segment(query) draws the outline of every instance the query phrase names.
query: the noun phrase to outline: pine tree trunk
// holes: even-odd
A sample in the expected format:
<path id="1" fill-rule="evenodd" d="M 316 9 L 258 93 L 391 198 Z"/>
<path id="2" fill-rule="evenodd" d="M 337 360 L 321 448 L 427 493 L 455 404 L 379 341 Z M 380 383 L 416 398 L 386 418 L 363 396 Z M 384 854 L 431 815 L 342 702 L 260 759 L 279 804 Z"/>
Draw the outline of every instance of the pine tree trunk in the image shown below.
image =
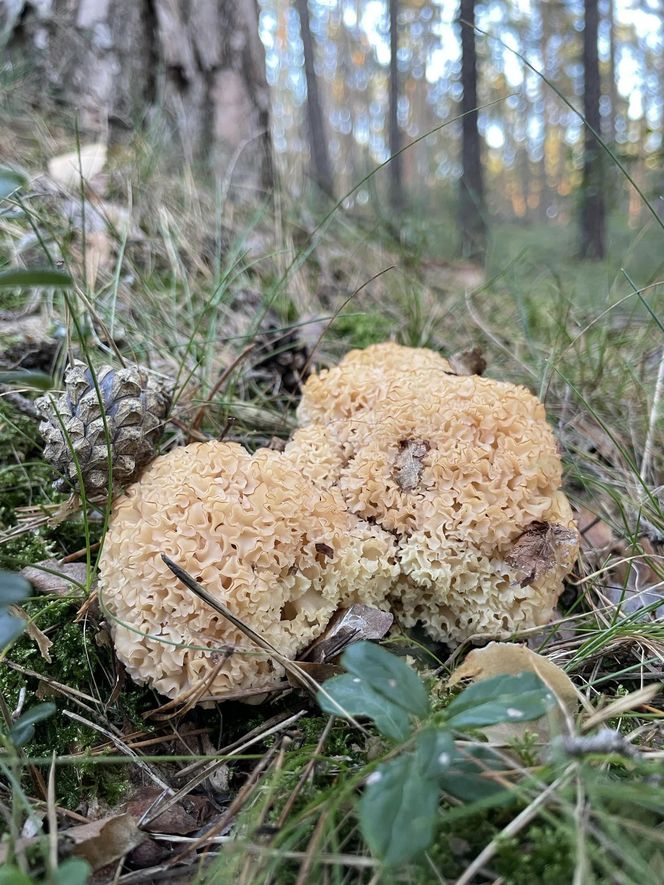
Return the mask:
<path id="1" fill-rule="evenodd" d="M 322 106 L 314 62 L 314 45 L 311 31 L 308 0 L 295 0 L 295 6 L 299 17 L 301 37 L 303 45 L 307 91 L 307 124 L 309 139 L 312 177 L 322 192 L 334 198 L 334 187 L 332 169 L 328 149 Z"/>
<path id="2" fill-rule="evenodd" d="M 615 14 L 615 7 L 614 0 L 608 0 L 607 7 L 607 15 L 609 34 L 609 78 L 610 110 L 609 131 L 608 135 L 610 143 L 615 143 L 617 134 L 618 100 L 617 79 L 617 67 L 616 62 L 617 56 L 616 37 Z"/>
<path id="3" fill-rule="evenodd" d="M 0 2 L 0 33 L 5 34 L 5 58 L 26 73 L 26 92 L 34 105 L 44 110 L 62 105 L 77 111 L 82 135 L 116 139 L 163 113 L 170 121 L 169 131 L 175 133 L 173 146 L 181 149 L 187 159 L 204 160 L 223 174 L 232 163 L 235 181 L 241 180 L 244 185 L 265 186 L 271 183 L 269 124 L 269 96 L 265 73 L 263 48 L 259 38 L 256 0 L 83 0 L 27 0 L 23 3 Z"/>
<path id="4" fill-rule="evenodd" d="M 599 23 L 598 0 L 584 0 L 583 66 L 584 70 L 584 114 L 587 124 L 585 132 L 583 179 L 581 189 L 581 256 L 590 259 L 600 259 L 604 257 L 605 248 L 604 167 L 602 149 L 590 128 L 601 135 L 600 96 L 601 90 L 598 51 L 598 33 Z"/>
<path id="5" fill-rule="evenodd" d="M 460 187 L 460 206 L 461 252 L 464 257 L 472 259 L 480 259 L 484 256 L 486 241 L 486 232 L 483 175 L 481 161 L 480 137 L 476 109 L 478 104 L 477 93 L 477 68 L 476 45 L 474 28 L 475 16 L 475 0 L 460 0 L 459 14 L 462 52 L 461 79 L 463 92 L 461 104 L 462 116 L 462 175 Z"/>
<path id="6" fill-rule="evenodd" d="M 398 65 L 398 26 L 399 0 L 389 0 L 390 34 L 389 100 L 389 149 L 392 158 L 389 165 L 390 195 L 391 208 L 396 212 L 402 211 L 404 207 L 404 199 L 402 175 L 403 163 L 399 152 L 401 148 L 401 136 L 398 119 L 399 84 Z"/>

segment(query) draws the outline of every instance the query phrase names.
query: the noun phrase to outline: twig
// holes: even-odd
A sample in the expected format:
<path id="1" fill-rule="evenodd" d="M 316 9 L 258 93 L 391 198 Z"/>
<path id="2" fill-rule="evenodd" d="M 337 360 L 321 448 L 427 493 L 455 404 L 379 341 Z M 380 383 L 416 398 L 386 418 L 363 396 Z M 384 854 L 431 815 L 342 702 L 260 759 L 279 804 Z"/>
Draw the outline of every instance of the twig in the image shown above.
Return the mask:
<path id="1" fill-rule="evenodd" d="M 312 755 L 304 769 L 301 776 L 286 803 L 277 821 L 276 827 L 280 828 L 284 825 L 292 808 L 296 801 L 303 787 L 313 771 L 317 760 L 316 756 L 319 756 L 330 732 L 335 717 L 330 717 L 327 721 Z"/>
<path id="2" fill-rule="evenodd" d="M 664 396 L 664 349 L 663 347 L 660 360 L 657 379 L 649 419 L 649 423 L 641 466 L 641 479 L 645 482 L 649 471 L 655 445 L 656 433 L 662 399 Z"/>
<path id="3" fill-rule="evenodd" d="M 162 553 L 160 557 L 177 578 L 189 588 L 194 594 L 227 619 L 239 630 L 260 648 L 265 651 L 294 676 L 297 681 L 314 694 L 319 685 L 292 661 L 284 655 L 274 646 L 251 627 L 239 618 L 225 605 L 211 594 L 189 574 L 166 555 Z"/>
<path id="4" fill-rule="evenodd" d="M 17 392 L 9 389 L 5 385 L 0 385 L 0 395 L 2 399 L 12 405 L 15 409 L 33 420 L 41 420 L 41 416 L 37 408 L 31 400 Z"/>
<path id="5" fill-rule="evenodd" d="M 287 671 L 301 685 L 313 695 L 320 693 L 335 704 L 341 714 L 364 734 L 368 734 L 367 730 L 340 704 L 314 679 L 295 662 L 284 655 L 274 646 L 238 617 L 225 605 L 211 594 L 189 574 L 166 555 L 162 553 L 161 558 L 179 580 L 199 598 L 228 620 L 239 630 L 257 645 L 263 649 Z"/>
<path id="6" fill-rule="evenodd" d="M 123 753 L 128 756 L 133 758 L 137 766 L 148 775 L 149 778 L 158 786 L 169 793 L 174 793 L 173 789 L 160 778 L 126 743 L 109 731 L 77 714 L 67 710 L 63 710 L 64 715 L 101 733 L 109 740 Z"/>
<path id="7" fill-rule="evenodd" d="M 306 714 L 306 710 L 302 710 L 287 719 L 283 720 L 273 727 L 265 731 L 231 751 L 225 754 L 223 759 L 217 759 L 200 771 L 186 784 L 170 796 L 167 801 L 162 804 L 158 804 L 162 797 L 158 797 L 156 801 L 144 814 L 139 822 L 140 826 L 146 826 L 191 792 L 197 786 L 208 777 L 221 765 L 226 763 L 229 757 L 242 754 L 244 750 L 268 736 L 282 730 L 295 722 Z"/>
<path id="8" fill-rule="evenodd" d="M 207 400 L 200 406 L 191 423 L 190 428 L 193 431 L 198 431 L 205 414 L 206 409 L 213 401 L 219 391 L 230 375 L 240 364 L 256 347 L 258 342 L 254 341 L 242 350 L 236 358 L 222 373 L 211 391 Z"/>
<path id="9" fill-rule="evenodd" d="M 227 828 L 244 805 L 257 783 L 261 775 L 270 764 L 277 751 L 277 743 L 271 747 L 254 768 L 243 786 L 236 795 L 226 811 L 207 832 L 172 858 L 167 866 L 173 866 L 179 863 L 187 856 L 206 844 L 211 837 L 221 834 Z"/>
<path id="10" fill-rule="evenodd" d="M 214 755 L 221 756 L 225 756 L 238 749 L 248 746 L 247 742 L 266 735 L 269 729 L 278 726 L 282 726 L 286 720 L 292 718 L 286 713 L 282 713 L 274 716 L 267 720 L 248 732 L 240 738 L 232 743 L 216 751 Z M 182 769 L 173 776 L 177 779 L 183 778 L 192 774 L 198 769 L 205 765 L 205 760 L 199 760 Z M 192 734 L 190 731 L 187 736 Z"/>

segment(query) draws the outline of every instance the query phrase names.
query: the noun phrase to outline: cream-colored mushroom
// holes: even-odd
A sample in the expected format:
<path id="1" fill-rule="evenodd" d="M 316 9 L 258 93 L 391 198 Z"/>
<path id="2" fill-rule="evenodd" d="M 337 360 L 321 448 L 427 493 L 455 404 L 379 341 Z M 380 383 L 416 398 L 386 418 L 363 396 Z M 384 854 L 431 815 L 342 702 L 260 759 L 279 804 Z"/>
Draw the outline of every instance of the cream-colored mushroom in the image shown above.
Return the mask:
<path id="1" fill-rule="evenodd" d="M 237 629 L 178 582 L 160 557 L 165 553 L 285 656 L 292 658 L 323 631 L 336 608 L 356 602 L 386 606 L 386 597 L 397 573 L 394 538 L 379 529 L 360 522 L 342 509 L 335 495 L 320 490 L 280 453 L 262 449 L 250 456 L 240 445 L 212 442 L 177 448 L 156 460 L 114 507 L 100 563 L 100 595 L 111 620 L 117 654 L 135 680 L 148 683 L 168 697 L 183 696 L 195 690 L 205 699 L 240 690 L 270 688 L 283 677 L 283 668 L 258 649 Z"/>
<path id="2" fill-rule="evenodd" d="M 373 368 L 369 354 L 364 362 L 345 359 L 344 381 L 336 404 L 328 373 L 319 387 L 312 378 L 305 387 L 305 421 L 315 414 L 317 420 L 300 428 L 286 448 L 287 457 L 319 486 L 334 491 L 355 516 L 394 534 L 401 575 L 391 594 L 392 606 L 407 627 L 420 620 L 435 638 L 458 640 L 475 633 L 513 631 L 546 623 L 551 617 L 566 576 L 577 554 L 577 534 L 566 498 L 560 490 L 561 466 L 555 438 L 547 422 L 543 404 L 525 388 L 476 376 L 459 376 L 427 370 L 426 377 L 406 374 L 400 377 Z M 551 548 L 531 575 L 522 554 L 530 531 L 536 535 L 532 544 Z M 361 403 L 354 411 L 347 405 Z"/>

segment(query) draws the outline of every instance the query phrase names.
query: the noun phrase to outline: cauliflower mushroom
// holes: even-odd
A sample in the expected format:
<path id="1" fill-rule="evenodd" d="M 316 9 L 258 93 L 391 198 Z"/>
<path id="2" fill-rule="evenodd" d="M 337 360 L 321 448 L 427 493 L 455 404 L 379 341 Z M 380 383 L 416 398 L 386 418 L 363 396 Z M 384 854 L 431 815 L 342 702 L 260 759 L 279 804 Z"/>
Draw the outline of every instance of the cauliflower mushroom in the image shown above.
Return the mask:
<path id="1" fill-rule="evenodd" d="M 417 387 L 431 382 L 442 383 L 446 375 L 454 373 L 449 362 L 433 351 L 423 348 L 411 348 L 389 342 L 370 346 L 363 350 L 351 350 L 337 366 L 310 376 L 303 388 L 297 412 L 299 425 L 318 423 L 334 425 L 339 434 L 343 435 L 347 419 L 359 416 L 390 396 L 393 383 L 407 379 Z"/>
<path id="2" fill-rule="evenodd" d="M 110 616 L 117 654 L 135 681 L 148 683 L 168 697 L 183 697 L 194 691 L 204 700 L 240 690 L 269 688 L 281 679 L 284 670 L 227 621 L 176 580 L 160 556 L 164 552 L 288 658 L 292 658 L 322 632 L 338 606 L 358 602 L 386 607 L 386 596 L 397 574 L 394 539 L 376 527 L 362 523 L 339 507 L 338 500 L 306 479 L 281 453 L 263 449 L 251 455 L 237 444 L 208 442 L 177 448 L 158 458 L 115 504 L 100 563 L 100 596 Z"/>
<path id="3" fill-rule="evenodd" d="M 543 404 L 525 388 L 480 377 L 428 373 L 425 382 L 415 374 L 380 382 L 371 394 L 372 377 L 363 366 L 362 409 L 319 409 L 317 422 L 298 429 L 285 451 L 303 473 L 325 488 L 333 485 L 352 514 L 394 535 L 401 575 L 390 596 L 393 607 L 406 627 L 421 621 L 435 638 L 460 640 L 474 633 L 493 633 L 533 627 L 549 621 L 562 588 L 562 578 L 570 571 L 576 557 L 578 540 L 569 505 L 560 489 L 561 465 L 555 439 L 547 422 Z M 531 569 L 528 558 L 539 555 L 540 565 Z M 339 392 L 343 404 L 349 401 L 346 387 Z"/>

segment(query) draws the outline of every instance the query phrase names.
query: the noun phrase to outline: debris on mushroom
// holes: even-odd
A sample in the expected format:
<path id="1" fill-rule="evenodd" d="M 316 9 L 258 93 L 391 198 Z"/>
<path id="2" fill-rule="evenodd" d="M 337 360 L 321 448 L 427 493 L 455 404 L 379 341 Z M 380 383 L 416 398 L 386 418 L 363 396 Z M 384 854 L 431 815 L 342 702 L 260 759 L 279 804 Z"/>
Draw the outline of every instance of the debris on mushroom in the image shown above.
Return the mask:
<path id="1" fill-rule="evenodd" d="M 178 448 L 154 460 L 142 477 L 115 504 L 100 563 L 100 597 L 111 621 L 118 656 L 136 682 L 146 682 L 168 697 L 183 697 L 195 692 L 199 700 L 221 697 L 226 693 L 272 687 L 282 679 L 284 670 L 228 622 L 178 582 L 160 557 L 163 552 L 198 580 L 240 618 L 291 659 L 322 633 L 336 609 L 357 603 L 386 608 L 386 596 L 397 575 L 395 539 L 378 527 L 363 523 L 340 508 L 337 496 L 320 490 L 280 453 L 262 448 L 252 456 L 237 444 L 210 442 Z"/>

